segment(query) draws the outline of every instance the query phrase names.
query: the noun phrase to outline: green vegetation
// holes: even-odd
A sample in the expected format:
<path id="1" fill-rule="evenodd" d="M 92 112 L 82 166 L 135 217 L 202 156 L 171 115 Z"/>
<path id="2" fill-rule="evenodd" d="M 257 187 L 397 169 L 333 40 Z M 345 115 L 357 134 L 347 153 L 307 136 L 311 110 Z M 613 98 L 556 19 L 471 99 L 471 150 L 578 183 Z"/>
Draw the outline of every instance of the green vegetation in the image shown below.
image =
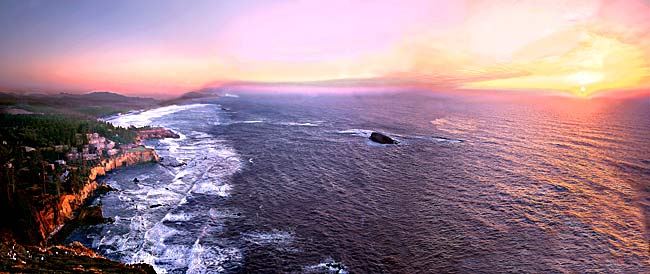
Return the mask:
<path id="1" fill-rule="evenodd" d="M 36 186 L 44 194 L 59 194 L 63 191 L 75 191 L 82 187 L 87 175 L 86 166 L 92 166 L 94 161 L 68 161 L 69 164 L 75 165 L 75 169 L 69 169 L 69 183 L 66 189 L 60 189 L 58 179 L 65 170 L 59 165 L 51 165 L 57 160 L 65 160 L 68 152 L 80 152 L 84 146 L 88 145 L 87 133 L 96 133 L 119 143 L 130 144 L 136 141 L 137 129 L 133 127 L 129 128 L 116 127 L 109 123 L 101 121 L 57 115 L 13 115 L 0 113 L 0 170 L 3 176 L 0 180 L 4 186 L 11 185 L 12 193 L 16 189 L 25 189 Z"/>
<path id="2" fill-rule="evenodd" d="M 119 143 L 133 143 L 136 139 L 136 131 L 131 128 L 116 127 L 111 124 L 106 122 L 59 115 L 20 115 L 0 114 L 0 139 L 9 143 L 16 145 L 30 146 L 37 148 L 51 147 L 61 145 L 72 147 L 88 144 L 85 134 L 95 132 Z"/>
<path id="3" fill-rule="evenodd" d="M 81 117 L 86 119 L 91 118 L 110 116 L 122 112 L 128 112 L 129 110 L 146 108 L 151 106 L 156 105 L 157 101 L 149 98 L 130 97 L 108 92 L 95 92 L 86 94 L 39 94 L 25 95 L 9 93 L 0 93 L 0 111 L 4 108 L 13 108 L 41 114 L 55 114 L 69 116 Z"/>
<path id="4" fill-rule="evenodd" d="M 72 193 L 82 188 L 88 174 L 87 166 L 92 166 L 95 162 L 86 160 L 68 161 L 68 164 L 72 164 L 71 168 L 66 169 L 60 165 L 52 164 L 57 160 L 64 160 L 69 152 L 80 152 L 84 146 L 88 144 L 87 133 L 97 133 L 119 143 L 135 143 L 137 133 L 135 128 L 128 128 L 116 127 L 109 123 L 100 121 L 57 115 L 20 115 L 0 114 L 0 166 L 2 191 L 6 198 L 10 199 L 13 192 L 24 191 L 40 194 L 59 195 L 63 193 Z M 61 177 L 67 170 L 66 181 L 62 182 Z"/>
<path id="5" fill-rule="evenodd" d="M 109 149 L 114 141 L 115 145 L 135 143 L 138 130 L 151 128 L 128 128 L 116 127 L 109 123 L 98 120 L 98 118 L 139 109 L 143 109 L 158 105 L 158 101 L 150 98 L 130 97 L 108 92 L 95 92 L 87 94 L 25 94 L 0 92 L 0 212 L 3 212 L 3 222 L 0 222 L 0 236 L 3 231 L 10 232 L 19 242 L 38 243 L 45 237 L 37 227 L 44 222 L 42 214 L 56 214 L 47 218 L 58 219 L 61 194 L 77 194 L 86 185 L 91 168 L 98 165 L 101 158 L 115 152 Z M 88 134 L 95 133 L 111 141 L 93 139 L 93 144 L 89 144 Z M 103 149 L 98 150 L 99 145 L 95 141 L 100 142 Z"/>
<path id="6" fill-rule="evenodd" d="M 17 237 L 30 240 L 35 238 L 31 228 L 36 222 L 34 212 L 54 203 L 60 195 L 68 193 L 78 193 L 87 182 L 90 168 L 98 164 L 98 159 L 91 160 L 71 159 L 66 158 L 67 153 L 81 153 L 86 147 L 92 154 L 94 147 L 88 144 L 87 134 L 96 133 L 120 144 L 133 144 L 136 140 L 138 128 L 128 128 L 116 127 L 109 123 L 75 115 L 71 116 L 53 114 L 49 115 L 35 114 L 26 115 L 22 114 L 18 115 L 0 113 L 0 211 L 8 213 L 5 219 L 7 226 L 0 225 L 0 229 L 6 227 L 18 234 Z M 56 163 L 57 160 L 67 160 L 66 165 Z"/>

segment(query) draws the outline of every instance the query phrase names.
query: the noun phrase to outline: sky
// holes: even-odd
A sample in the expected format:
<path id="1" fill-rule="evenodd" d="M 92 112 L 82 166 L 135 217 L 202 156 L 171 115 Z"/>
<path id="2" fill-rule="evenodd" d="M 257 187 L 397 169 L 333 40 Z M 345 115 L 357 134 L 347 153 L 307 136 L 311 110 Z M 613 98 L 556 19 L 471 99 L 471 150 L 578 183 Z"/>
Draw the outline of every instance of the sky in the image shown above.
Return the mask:
<path id="1" fill-rule="evenodd" d="M 275 0 L 255 1 L 150 1 L 146 0 L 76 1 L 2 0 L 0 6 L 0 91 L 19 92 L 84 92 L 98 90 L 150 96 L 173 95 L 206 87 L 235 82 L 296 83 L 352 79 L 358 85 L 373 83 L 443 90 L 485 90 L 550 91 L 573 96 L 588 97 L 615 92 L 619 94 L 648 94 L 650 89 L 650 0 L 606 1 L 602 0 L 542 1 L 422 1 L 418 0 L 382 1 L 279 1 Z"/>

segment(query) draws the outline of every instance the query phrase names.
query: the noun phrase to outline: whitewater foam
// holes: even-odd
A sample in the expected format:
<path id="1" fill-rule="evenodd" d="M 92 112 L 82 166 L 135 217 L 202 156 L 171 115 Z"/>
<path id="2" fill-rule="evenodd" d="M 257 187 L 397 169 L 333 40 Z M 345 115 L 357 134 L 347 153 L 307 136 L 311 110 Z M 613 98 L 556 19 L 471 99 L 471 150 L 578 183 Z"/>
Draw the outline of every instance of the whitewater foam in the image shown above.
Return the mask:
<path id="1" fill-rule="evenodd" d="M 192 104 L 188 105 L 172 105 L 149 110 L 144 111 L 137 113 L 130 113 L 122 115 L 114 116 L 104 120 L 116 126 L 126 127 L 133 126 L 139 127 L 151 125 L 152 119 L 160 117 L 178 112 L 200 107 L 209 106 L 206 104 Z"/>
<path id="2" fill-rule="evenodd" d="M 306 122 L 300 123 L 302 122 L 281 122 L 276 124 L 279 124 L 277 125 L 290 126 L 301 126 L 312 127 L 316 127 L 320 126 L 320 123 L 316 122 Z"/>
<path id="3" fill-rule="evenodd" d="M 337 133 L 342 134 L 348 134 L 355 135 L 367 138 L 370 137 L 371 133 L 373 132 L 372 130 L 364 129 L 346 129 L 348 130 L 343 130 L 337 131 Z"/>
<path id="4" fill-rule="evenodd" d="M 304 273 L 319 273 L 346 274 L 350 273 L 346 269 L 345 265 L 334 260 L 329 258 L 316 265 L 307 266 L 303 270 Z"/>
<path id="5" fill-rule="evenodd" d="M 172 129 L 181 137 L 175 139 L 169 138 L 156 141 L 147 141 L 146 145 L 153 145 L 160 156 L 185 163 L 185 165 L 170 167 L 166 166 L 164 170 L 169 173 L 168 181 L 151 182 L 144 174 L 137 175 L 140 183 L 123 182 L 124 190 L 117 194 L 118 200 L 133 205 L 134 211 L 129 211 L 132 215 L 123 229 L 112 229 L 128 232 L 100 238 L 93 242 L 93 248 L 104 247 L 108 245 L 108 249 L 118 245 L 122 260 L 128 263 L 144 262 L 152 265 L 158 273 L 182 271 L 189 273 L 219 272 L 225 269 L 220 265 L 227 262 L 231 265 L 241 263 L 242 254 L 236 247 L 214 246 L 199 241 L 210 231 L 211 235 L 223 229 L 222 220 L 216 216 L 237 216 L 232 213 L 224 213 L 212 208 L 196 211 L 187 210 L 195 198 L 194 194 L 209 195 L 223 198 L 228 197 L 232 188 L 229 180 L 242 166 L 240 157 L 225 141 L 207 133 L 212 125 L 220 124 L 217 109 L 205 104 L 176 105 L 113 117 L 106 120 L 117 126 L 146 126 L 154 124 Z M 184 242 L 196 225 L 203 227 L 199 237 L 192 242 Z M 210 119 L 210 123 L 194 123 L 195 119 L 203 116 Z M 260 123 L 262 120 L 250 120 L 245 123 Z M 182 223 L 190 224 L 185 232 Z M 171 120 L 165 116 L 177 113 Z"/>
<path id="6" fill-rule="evenodd" d="M 245 233 L 244 238 L 248 241 L 261 245 L 287 245 L 292 243 L 294 238 L 294 234 L 293 232 L 278 230 L 275 229 L 270 232 L 261 232 Z"/>

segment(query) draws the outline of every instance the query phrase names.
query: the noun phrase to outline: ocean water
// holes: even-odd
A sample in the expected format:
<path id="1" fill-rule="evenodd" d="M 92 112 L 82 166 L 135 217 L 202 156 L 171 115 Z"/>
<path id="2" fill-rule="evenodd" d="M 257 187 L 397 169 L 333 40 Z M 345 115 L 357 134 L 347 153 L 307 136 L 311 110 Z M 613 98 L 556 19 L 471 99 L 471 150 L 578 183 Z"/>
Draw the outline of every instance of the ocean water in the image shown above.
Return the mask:
<path id="1" fill-rule="evenodd" d="M 104 195 L 94 202 L 103 204 L 104 214 L 115 222 L 79 228 L 68 239 L 84 243 L 109 258 L 131 263 L 142 262 L 153 264 L 159 273 L 594 273 L 650 273 L 649 223 L 650 197 L 650 101 L 646 99 L 615 101 L 523 96 L 451 96 L 417 93 L 395 93 L 391 94 L 325 96 L 244 94 L 221 97 L 212 103 L 168 107 L 110 118 L 114 124 L 163 125 L 181 134 L 181 138 L 148 142 L 163 157 L 187 164 L 175 167 L 153 164 L 115 171 L 103 179 L 120 191 Z M 384 132 L 402 141 L 399 145 L 377 145 L 366 139 L 373 130 Z"/>

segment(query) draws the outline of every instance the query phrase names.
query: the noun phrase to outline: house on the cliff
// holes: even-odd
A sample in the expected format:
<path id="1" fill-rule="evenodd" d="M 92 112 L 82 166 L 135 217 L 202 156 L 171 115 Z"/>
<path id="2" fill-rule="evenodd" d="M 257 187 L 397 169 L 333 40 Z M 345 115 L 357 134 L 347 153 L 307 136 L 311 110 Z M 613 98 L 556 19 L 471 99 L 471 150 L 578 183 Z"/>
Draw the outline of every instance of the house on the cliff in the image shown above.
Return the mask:
<path id="1" fill-rule="evenodd" d="M 106 153 L 109 157 L 112 156 L 117 155 L 119 152 L 119 150 L 114 148 L 110 149 L 109 148 L 106 152 Z"/>

